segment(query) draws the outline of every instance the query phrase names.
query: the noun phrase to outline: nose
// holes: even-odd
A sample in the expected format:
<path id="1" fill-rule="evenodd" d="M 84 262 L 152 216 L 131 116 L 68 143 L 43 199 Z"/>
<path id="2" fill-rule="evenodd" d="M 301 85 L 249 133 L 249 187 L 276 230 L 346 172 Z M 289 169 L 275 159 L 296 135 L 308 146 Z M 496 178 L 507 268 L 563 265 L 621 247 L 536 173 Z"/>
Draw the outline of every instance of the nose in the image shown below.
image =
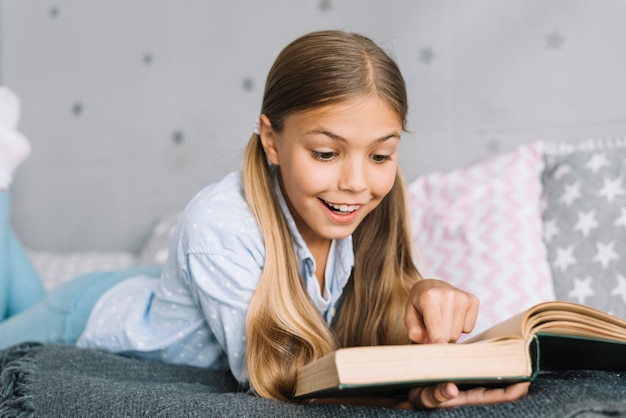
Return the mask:
<path id="1" fill-rule="evenodd" d="M 355 158 L 353 159 L 347 160 L 342 164 L 342 168 L 339 174 L 338 187 L 340 190 L 355 193 L 361 192 L 367 189 L 367 169 L 366 164 L 359 159 Z"/>

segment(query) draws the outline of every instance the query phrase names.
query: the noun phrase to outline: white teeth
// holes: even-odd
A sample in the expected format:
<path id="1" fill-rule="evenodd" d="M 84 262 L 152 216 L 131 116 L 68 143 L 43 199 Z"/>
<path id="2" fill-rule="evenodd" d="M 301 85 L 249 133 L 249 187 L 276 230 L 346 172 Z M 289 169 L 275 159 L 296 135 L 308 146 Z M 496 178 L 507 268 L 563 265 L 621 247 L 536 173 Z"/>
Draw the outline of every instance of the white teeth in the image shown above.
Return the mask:
<path id="1" fill-rule="evenodd" d="M 332 208 L 341 212 L 348 213 L 352 212 L 356 210 L 361 206 L 357 205 L 339 205 L 328 202 L 326 202 L 328 206 L 332 207 Z"/>

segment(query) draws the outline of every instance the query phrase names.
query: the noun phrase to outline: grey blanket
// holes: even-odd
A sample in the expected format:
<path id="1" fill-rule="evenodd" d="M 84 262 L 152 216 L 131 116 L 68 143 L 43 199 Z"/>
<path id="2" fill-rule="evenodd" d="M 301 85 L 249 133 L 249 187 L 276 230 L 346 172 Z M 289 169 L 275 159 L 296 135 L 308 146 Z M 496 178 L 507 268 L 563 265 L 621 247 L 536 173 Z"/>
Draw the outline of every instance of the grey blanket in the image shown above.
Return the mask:
<path id="1" fill-rule="evenodd" d="M 532 385 L 528 396 L 516 402 L 485 406 L 474 406 L 432 411 L 406 411 L 349 406 L 293 404 L 259 398 L 239 391 L 237 384 L 230 375 L 193 367 L 170 365 L 127 358 L 109 353 L 66 346 L 42 346 L 35 344 L 27 344 L 0 351 L 0 417 L 276 417 L 462 417 L 525 417 L 552 416 L 557 417 L 626 416 L 626 373 L 591 371 L 570 371 L 540 375 Z"/>

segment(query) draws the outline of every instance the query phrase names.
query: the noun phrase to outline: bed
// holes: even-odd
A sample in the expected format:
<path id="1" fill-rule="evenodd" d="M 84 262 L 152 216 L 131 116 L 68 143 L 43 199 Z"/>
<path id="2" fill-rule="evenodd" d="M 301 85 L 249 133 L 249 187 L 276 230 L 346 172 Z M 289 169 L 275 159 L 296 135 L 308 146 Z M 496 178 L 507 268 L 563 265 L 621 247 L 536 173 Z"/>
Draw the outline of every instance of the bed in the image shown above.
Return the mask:
<path id="1" fill-rule="evenodd" d="M 443 278 L 480 296 L 482 305 L 476 332 L 531 305 L 549 299 L 563 299 L 588 304 L 622 317 L 626 316 L 626 264 L 622 258 L 626 251 L 626 139 L 592 139 L 563 143 L 531 142 L 467 168 L 421 176 L 408 184 L 415 257 L 423 275 Z M 232 376 L 196 368 L 136 360 L 115 354 L 64 346 L 44 346 L 28 343 L 0 352 L 0 417 L 27 416 L 65 417 L 70 416 L 286 416 L 319 417 L 352 416 L 368 417 L 407 416 L 451 417 L 458 416 L 626 416 L 626 371 L 569 370 L 540 374 L 532 384 L 528 396 L 516 402 L 486 406 L 472 406 L 443 410 L 414 412 L 345 406 L 291 404 L 259 398 L 240 391 Z M 167 246 L 180 212 L 173 212 L 158 220 L 139 252 L 60 252 L 28 250 L 48 290 L 81 273 L 97 270 L 123 269 L 137 265 L 161 264 L 167 255 Z M 582 213 L 595 213 L 595 226 L 580 221 Z M 577 183 L 577 196 L 567 191 Z M 575 257 L 564 257 L 569 247 Z M 612 253 L 605 249 L 611 243 Z"/>
<path id="2" fill-rule="evenodd" d="M 334 405 L 305 405 L 281 402 L 256 397 L 239 391 L 236 383 L 231 376 L 192 367 L 170 365 L 127 358 L 107 353 L 64 346 L 42 346 L 25 344 L 0 353 L 0 364 L 3 370 L 0 376 L 0 416 L 5 417 L 133 417 L 137 416 L 156 417 L 338 417 L 342 416 L 359 417 L 458 417 L 462 416 L 483 417 L 540 417 L 621 416 L 626 414 L 625 377 L 620 372 L 568 371 L 541 375 L 531 387 L 528 396 L 516 402 L 484 406 L 475 406 L 433 411 L 409 411 Z"/>

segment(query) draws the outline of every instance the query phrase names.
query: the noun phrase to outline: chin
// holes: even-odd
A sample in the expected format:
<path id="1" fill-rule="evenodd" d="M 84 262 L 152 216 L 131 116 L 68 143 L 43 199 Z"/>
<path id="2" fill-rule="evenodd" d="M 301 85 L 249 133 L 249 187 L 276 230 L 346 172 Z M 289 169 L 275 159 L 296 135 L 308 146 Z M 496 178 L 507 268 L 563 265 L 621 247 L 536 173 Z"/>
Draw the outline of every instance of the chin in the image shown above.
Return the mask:
<path id="1" fill-rule="evenodd" d="M 334 240 L 340 240 L 348 237 L 353 234 L 356 228 L 350 228 L 349 230 L 345 229 L 344 229 L 340 231 L 328 231 L 328 233 L 323 235 L 325 236 L 329 239 Z"/>

